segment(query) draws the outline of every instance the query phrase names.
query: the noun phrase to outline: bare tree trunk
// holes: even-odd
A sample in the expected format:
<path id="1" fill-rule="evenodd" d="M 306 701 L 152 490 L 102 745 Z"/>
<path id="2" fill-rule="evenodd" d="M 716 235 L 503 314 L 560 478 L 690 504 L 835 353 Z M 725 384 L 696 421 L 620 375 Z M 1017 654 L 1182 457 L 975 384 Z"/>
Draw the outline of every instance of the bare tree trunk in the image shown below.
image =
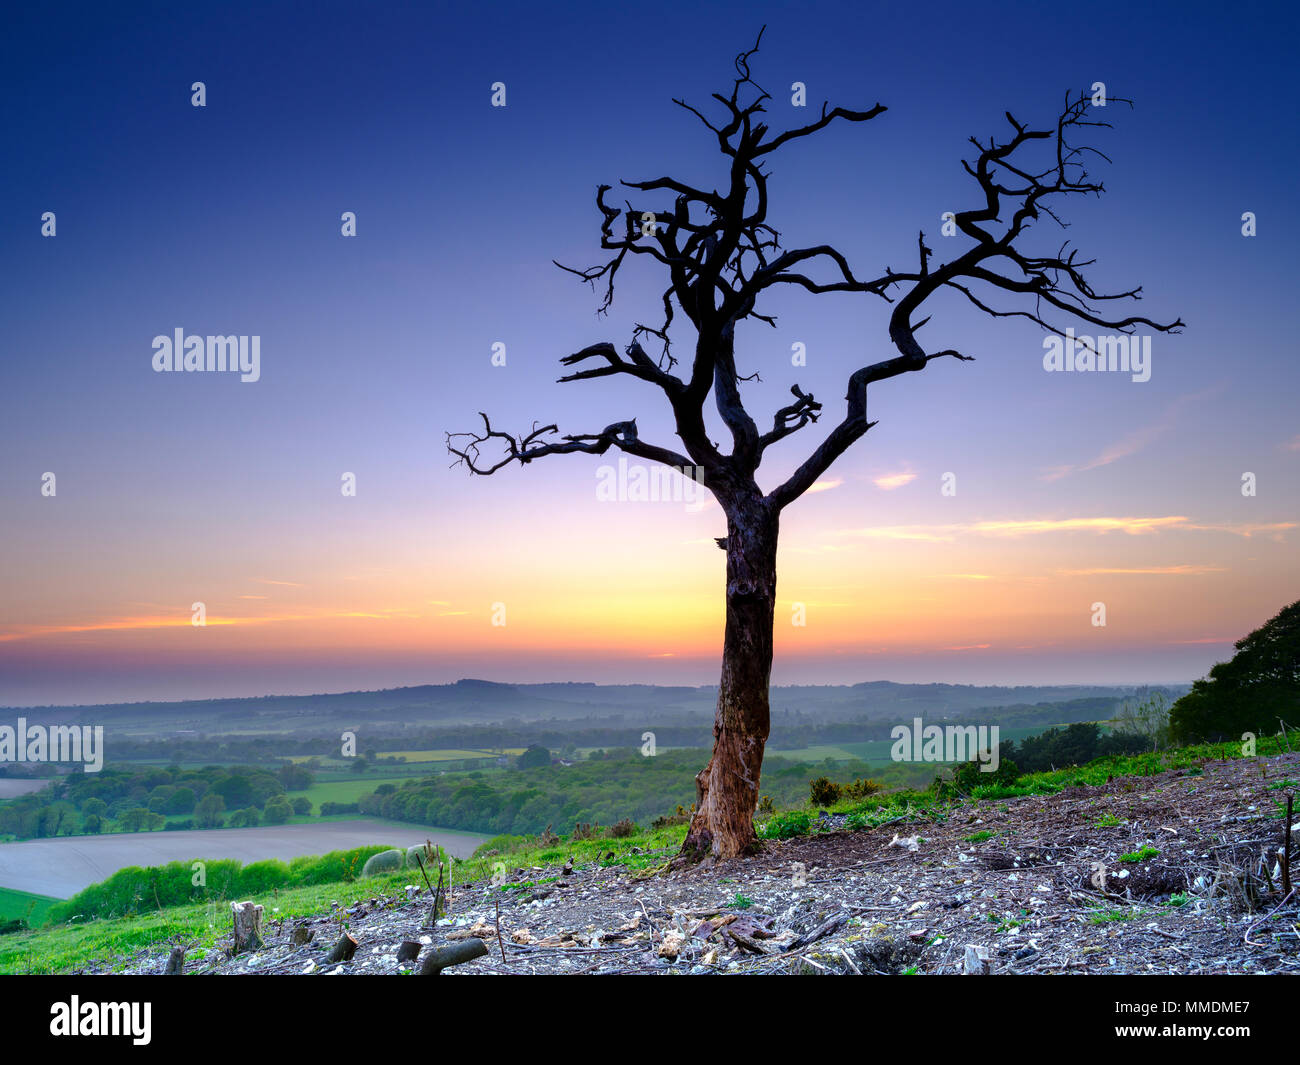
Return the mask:
<path id="1" fill-rule="evenodd" d="M 714 748 L 708 765 L 697 775 L 697 806 L 679 860 L 695 862 L 708 857 L 734 857 L 750 850 L 756 841 L 753 817 L 758 800 L 763 752 L 770 728 L 769 687 L 772 660 L 778 529 L 777 512 L 758 498 L 730 509 L 727 542 L 726 620 L 722 667 L 714 731 Z"/>

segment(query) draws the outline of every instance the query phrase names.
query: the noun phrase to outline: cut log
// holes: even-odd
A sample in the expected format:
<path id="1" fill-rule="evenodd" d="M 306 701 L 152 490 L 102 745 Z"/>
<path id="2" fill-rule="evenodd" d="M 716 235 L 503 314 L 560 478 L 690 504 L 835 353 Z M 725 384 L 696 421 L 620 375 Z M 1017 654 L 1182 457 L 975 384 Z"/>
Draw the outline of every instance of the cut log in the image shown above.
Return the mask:
<path id="1" fill-rule="evenodd" d="M 472 960 L 487 954 L 488 950 L 483 940 L 477 938 L 442 947 L 426 956 L 421 969 L 421 975 L 438 975 L 444 968 Z"/>
<path id="2" fill-rule="evenodd" d="M 326 961 L 332 963 L 349 961 L 354 955 L 358 947 L 358 941 L 349 932 L 344 932 L 327 956 Z"/>
<path id="3" fill-rule="evenodd" d="M 397 959 L 399 963 L 414 961 L 418 958 L 421 948 L 421 943 L 414 941 L 404 941 L 399 947 L 397 955 Z"/>
<path id="4" fill-rule="evenodd" d="M 236 955 L 245 951 L 260 949 L 263 944 L 261 936 L 261 925 L 263 913 L 263 907 L 250 901 L 232 903 L 234 927 L 234 941 L 232 954 Z"/>

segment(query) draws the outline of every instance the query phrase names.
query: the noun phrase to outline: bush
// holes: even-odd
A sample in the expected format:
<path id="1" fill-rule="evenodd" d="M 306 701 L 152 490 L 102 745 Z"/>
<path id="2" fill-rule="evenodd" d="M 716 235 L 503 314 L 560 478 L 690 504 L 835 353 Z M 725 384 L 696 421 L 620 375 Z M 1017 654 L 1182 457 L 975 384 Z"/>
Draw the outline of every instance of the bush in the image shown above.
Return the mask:
<path id="1" fill-rule="evenodd" d="M 823 776 L 810 781 L 810 804 L 815 807 L 823 807 L 833 805 L 840 801 L 842 790 L 840 786 L 831 781 L 827 777 Z"/>
<path id="2" fill-rule="evenodd" d="M 322 884 L 355 880 L 360 870 L 364 868 L 365 862 L 373 855 L 392 848 L 374 845 L 347 850 L 334 851 L 322 856 L 304 856 L 292 859 L 289 865 L 292 886 L 314 886 Z"/>
<path id="3" fill-rule="evenodd" d="M 235 811 L 230 818 L 230 826 L 235 828 L 242 827 L 254 827 L 259 824 L 260 816 L 260 812 L 254 807 L 247 807 L 247 808 Z"/>
<path id="4" fill-rule="evenodd" d="M 841 789 L 843 798 L 854 801 L 860 801 L 874 794 L 880 790 L 880 785 L 872 778 L 863 779 L 856 778 Z"/>
<path id="5" fill-rule="evenodd" d="M 300 796 L 293 799 L 291 805 L 295 816 L 309 816 L 312 811 L 312 803 L 305 797 Z"/>
<path id="6" fill-rule="evenodd" d="M 809 834 L 812 820 L 811 814 L 801 811 L 795 811 L 775 816 L 764 824 L 759 831 L 760 838 L 769 839 L 786 839 Z"/>
<path id="7" fill-rule="evenodd" d="M 638 826 L 629 819 L 624 818 L 608 828 L 607 834 L 611 838 L 625 838 L 637 834 L 639 831 Z"/>
<path id="8" fill-rule="evenodd" d="M 265 893 L 272 889 L 288 886 L 290 879 L 290 868 L 285 862 L 275 859 L 255 862 L 243 867 L 239 874 L 237 895 L 252 896 Z"/>

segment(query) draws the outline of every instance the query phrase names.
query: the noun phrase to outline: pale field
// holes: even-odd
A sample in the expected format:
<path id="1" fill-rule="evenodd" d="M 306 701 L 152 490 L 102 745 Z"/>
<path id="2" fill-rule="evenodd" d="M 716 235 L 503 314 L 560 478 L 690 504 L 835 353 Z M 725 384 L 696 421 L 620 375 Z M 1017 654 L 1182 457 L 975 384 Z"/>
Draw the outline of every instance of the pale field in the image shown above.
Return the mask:
<path id="1" fill-rule="evenodd" d="M 246 863 L 267 859 L 286 859 L 369 845 L 411 846 L 431 839 L 456 857 L 468 857 L 487 836 L 372 819 L 233 829 L 148 832 L 26 840 L 0 844 L 0 887 L 60 898 L 68 897 L 124 867 L 162 865 L 172 861 L 231 858 Z"/>

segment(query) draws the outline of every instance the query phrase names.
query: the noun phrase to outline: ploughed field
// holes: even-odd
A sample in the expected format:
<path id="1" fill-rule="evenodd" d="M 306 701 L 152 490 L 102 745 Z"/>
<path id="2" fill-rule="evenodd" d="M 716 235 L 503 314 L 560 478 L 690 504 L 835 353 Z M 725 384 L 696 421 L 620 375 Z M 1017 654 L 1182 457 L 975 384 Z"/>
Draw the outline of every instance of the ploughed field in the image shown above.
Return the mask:
<path id="1" fill-rule="evenodd" d="M 173 861 L 236 859 L 245 864 L 267 859 L 286 859 L 375 844 L 404 847 L 431 840 L 456 857 L 468 857 L 487 837 L 475 834 L 372 819 L 249 828 L 128 833 L 26 840 L 0 844 L 0 887 L 64 899 L 126 867 L 160 865 Z"/>

